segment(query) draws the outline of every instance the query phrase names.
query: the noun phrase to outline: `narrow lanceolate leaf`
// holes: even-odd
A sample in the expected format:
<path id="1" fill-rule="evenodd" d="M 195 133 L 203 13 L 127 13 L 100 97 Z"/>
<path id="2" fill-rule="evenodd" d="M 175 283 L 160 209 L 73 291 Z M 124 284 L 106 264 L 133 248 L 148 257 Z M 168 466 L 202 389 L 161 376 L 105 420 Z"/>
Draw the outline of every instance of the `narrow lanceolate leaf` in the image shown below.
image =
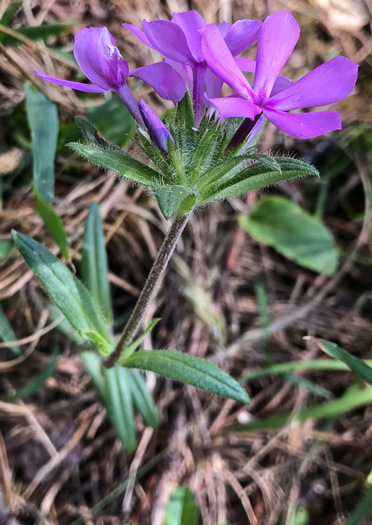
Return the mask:
<path id="1" fill-rule="evenodd" d="M 212 393 L 246 403 L 250 402 L 249 397 L 243 388 L 232 378 L 225 372 L 216 366 L 200 358 L 179 352 L 164 350 L 159 350 L 155 351 L 139 351 L 134 353 L 130 358 L 125 361 L 125 367 L 142 369 L 152 371 L 159 374 L 177 381 L 192 385 Z"/>
<path id="2" fill-rule="evenodd" d="M 81 143 L 69 143 L 68 146 L 76 152 L 90 161 L 98 165 L 111 170 L 138 183 L 151 186 L 162 182 L 162 177 L 158 172 L 136 160 L 123 152 L 111 151 L 106 150 L 99 147 L 80 144 Z"/>
<path id="3" fill-rule="evenodd" d="M 337 265 L 337 253 L 335 243 L 331 234 L 325 225 L 317 218 L 310 215 L 298 205 L 283 197 L 275 196 L 268 196 L 258 200 L 249 216 L 240 216 L 239 221 L 240 225 L 256 240 L 272 247 L 284 256 L 313 271 L 330 275 L 335 272 Z"/>
<path id="4" fill-rule="evenodd" d="M 17 339 L 11 326 L 2 308 L 0 303 L 0 340 L 7 342 L 15 341 Z M 21 353 L 20 347 L 17 345 L 10 345 L 9 348 L 15 355 L 20 355 Z"/>
<path id="5" fill-rule="evenodd" d="M 92 123 L 85 119 L 80 117 L 76 117 L 75 120 L 85 137 L 91 145 L 103 149 L 111 151 L 116 151 L 121 154 L 123 151 L 120 147 L 115 145 L 108 142 L 101 136 L 99 132 L 96 128 Z"/>
<path id="6" fill-rule="evenodd" d="M 36 208 L 45 225 L 56 243 L 59 247 L 62 255 L 67 261 L 70 261 L 70 246 L 66 232 L 61 219 L 52 204 L 45 201 L 35 188 Z"/>
<path id="7" fill-rule="evenodd" d="M 198 511 L 194 494 L 186 487 L 178 486 L 172 494 L 168 503 L 165 508 L 164 525 L 197 525 L 197 515 Z"/>
<path id="8" fill-rule="evenodd" d="M 58 117 L 56 105 L 53 103 L 40 92 L 33 87 L 30 83 L 26 83 L 25 87 L 27 116 L 31 133 L 32 143 L 33 167 L 33 175 L 36 188 L 42 199 L 50 203 L 54 200 L 54 164 L 58 133 Z"/>
<path id="9" fill-rule="evenodd" d="M 44 247 L 34 240 L 23 234 L 13 231 L 13 238 L 21 254 L 49 295 L 74 328 L 82 335 L 93 343 L 101 353 L 105 354 L 110 351 L 110 338 L 106 322 L 103 315 L 95 304 L 93 298 L 85 287 L 60 260 Z"/>
<path id="10" fill-rule="evenodd" d="M 276 165 L 270 167 L 267 162 L 256 162 L 231 177 L 223 177 L 218 181 L 209 187 L 203 188 L 203 204 L 215 200 L 228 198 L 286 180 L 307 175 L 318 175 L 317 170 L 311 166 L 299 160 L 283 157 L 275 157 Z"/>
<path id="11" fill-rule="evenodd" d="M 159 425 L 159 418 L 154 400 L 150 391 L 141 372 L 137 370 L 128 370 L 128 377 L 130 384 L 134 406 L 143 419 L 146 425 L 156 429 Z"/>
<path id="12" fill-rule="evenodd" d="M 124 449 L 129 452 L 133 452 L 136 448 L 137 444 L 134 417 L 133 402 L 130 384 L 128 377 L 129 371 L 119 367 L 108 369 L 103 368 L 102 372 L 104 383 L 105 392 L 104 403 L 111 422 Z"/>
<path id="13" fill-rule="evenodd" d="M 112 312 L 109 283 L 108 278 L 108 267 L 106 249 L 102 222 L 98 205 L 92 202 L 85 225 L 82 248 L 82 262 L 81 269 L 83 282 L 87 287 L 94 299 L 96 304 L 99 305 L 108 323 L 111 324 L 112 320 Z"/>
<path id="14" fill-rule="evenodd" d="M 47 363 L 42 369 L 39 373 L 34 376 L 22 387 L 14 394 L 6 398 L 6 401 L 11 402 L 21 399 L 25 399 L 29 397 L 37 392 L 42 388 L 49 377 L 51 377 L 55 370 L 57 362 L 58 352 L 58 348 L 54 348 L 51 356 Z"/>
<path id="15" fill-rule="evenodd" d="M 372 384 L 372 367 L 368 366 L 365 362 L 351 354 L 337 345 L 331 342 L 322 340 L 318 342 L 323 351 L 333 358 L 342 362 L 345 363 L 348 368 L 356 373 L 364 379 L 368 383 Z"/>

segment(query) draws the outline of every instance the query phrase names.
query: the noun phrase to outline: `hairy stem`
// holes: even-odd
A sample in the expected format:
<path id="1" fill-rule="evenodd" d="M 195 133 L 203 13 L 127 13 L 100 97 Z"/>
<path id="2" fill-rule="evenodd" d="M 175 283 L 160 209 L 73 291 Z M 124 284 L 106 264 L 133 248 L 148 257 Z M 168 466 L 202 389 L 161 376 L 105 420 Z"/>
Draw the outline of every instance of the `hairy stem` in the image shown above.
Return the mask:
<path id="1" fill-rule="evenodd" d="M 103 363 L 106 368 L 110 368 L 114 367 L 120 358 L 122 352 L 133 340 L 139 328 L 141 322 L 151 301 L 154 296 L 162 276 L 166 268 L 173 253 L 177 243 L 189 219 L 189 214 L 175 220 L 168 232 L 165 238 L 150 272 L 144 287 L 142 290 L 131 316 L 113 351 Z"/>

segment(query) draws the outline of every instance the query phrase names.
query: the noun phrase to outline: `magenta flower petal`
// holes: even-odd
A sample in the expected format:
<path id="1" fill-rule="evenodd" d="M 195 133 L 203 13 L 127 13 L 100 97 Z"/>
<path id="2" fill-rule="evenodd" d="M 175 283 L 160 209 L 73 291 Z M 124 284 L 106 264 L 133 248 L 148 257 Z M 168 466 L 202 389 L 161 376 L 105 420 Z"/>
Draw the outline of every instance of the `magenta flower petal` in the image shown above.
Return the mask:
<path id="1" fill-rule="evenodd" d="M 186 84 L 182 77 L 168 64 L 161 62 L 138 68 L 132 71 L 130 75 L 140 79 L 152 86 L 162 98 L 173 101 L 175 105 L 183 98 L 186 90 Z"/>
<path id="2" fill-rule="evenodd" d="M 143 24 L 144 33 L 150 42 L 152 48 L 157 50 L 165 56 L 173 60 L 183 63 L 194 64 L 194 59 L 189 49 L 186 37 L 182 29 L 174 23 L 170 21 L 165 21 L 159 20 L 157 21 L 148 22 L 144 21 Z"/>
<path id="3" fill-rule="evenodd" d="M 187 40 L 188 46 L 190 51 L 194 58 L 198 62 L 202 62 L 204 59 L 202 52 L 201 43 L 201 35 L 200 31 L 206 24 L 205 20 L 198 12 L 194 11 L 188 11 L 181 13 L 174 13 L 173 16 L 172 21 L 178 25 L 182 29 Z"/>
<path id="4" fill-rule="evenodd" d="M 152 46 L 150 42 L 143 31 L 143 30 L 136 26 L 128 23 L 123 23 L 122 25 L 128 30 L 137 38 L 143 43 L 149 47 L 151 48 Z"/>
<path id="5" fill-rule="evenodd" d="M 234 59 L 236 64 L 239 68 L 241 71 L 254 73 L 256 68 L 256 61 L 252 59 L 244 57 L 237 57 Z"/>
<path id="6" fill-rule="evenodd" d="M 329 111 L 305 113 L 300 113 L 292 114 L 281 111 L 265 108 L 264 107 L 263 112 L 267 119 L 275 125 L 279 129 L 291 136 L 301 139 L 313 138 L 317 136 L 338 129 L 336 130 L 342 129 L 340 114 L 336 111 Z"/>
<path id="7" fill-rule="evenodd" d="M 224 21 L 223 22 L 217 25 L 218 29 L 220 30 L 221 34 L 224 38 L 231 27 L 231 24 L 228 23 Z"/>
<path id="8" fill-rule="evenodd" d="M 102 88 L 106 90 L 117 90 L 123 85 L 128 74 L 128 66 L 125 60 L 121 56 L 119 51 L 112 36 L 105 27 L 101 28 L 92 27 L 94 28 L 83 28 L 76 34 L 74 44 L 74 55 L 81 69 L 90 81 Z"/>
<path id="9" fill-rule="evenodd" d="M 216 108 L 220 115 L 221 119 L 232 117 L 243 117 L 253 119 L 257 114 L 261 113 L 262 110 L 253 103 L 245 99 L 237 97 L 231 96 L 232 97 L 215 98 L 209 99 L 210 103 Z"/>
<path id="10" fill-rule="evenodd" d="M 166 151 L 168 150 L 168 138 L 174 143 L 173 138 L 168 130 L 164 124 L 161 120 L 151 108 L 141 99 L 138 105 L 142 117 L 148 131 L 151 139 L 161 150 Z"/>
<path id="11" fill-rule="evenodd" d="M 79 91 L 95 93 L 99 93 L 107 91 L 107 90 L 98 86 L 78 82 L 70 81 L 50 76 L 40 71 L 30 71 L 35 74 L 43 80 L 51 83 L 63 86 L 74 89 Z"/>
<path id="12" fill-rule="evenodd" d="M 205 73 L 205 82 L 206 94 L 208 98 L 214 98 L 221 97 L 222 88 L 223 84 L 223 81 L 217 76 L 208 68 Z"/>
<path id="13" fill-rule="evenodd" d="M 164 61 L 164 62 L 170 65 L 183 79 L 184 80 L 187 87 L 190 91 L 191 92 L 192 91 L 193 77 L 192 70 L 190 66 L 177 62 L 166 57 L 165 56 Z"/>
<path id="14" fill-rule="evenodd" d="M 219 30 L 215 25 L 211 24 L 204 27 L 202 31 L 202 45 L 204 56 L 208 66 L 213 72 L 238 93 L 245 98 L 251 98 L 255 95 L 249 83 L 237 65 Z"/>
<path id="15" fill-rule="evenodd" d="M 247 20 L 239 20 L 232 25 L 227 32 L 225 37 L 225 41 L 232 54 L 234 57 L 238 55 L 244 51 L 257 39 L 260 29 L 261 25 L 262 25 L 260 21 L 251 20 L 245 19 Z"/>
<path id="16" fill-rule="evenodd" d="M 345 57 L 338 56 L 311 71 L 287 89 L 271 98 L 268 103 L 269 107 L 281 110 L 288 110 L 318 106 L 323 106 L 337 102 L 345 98 L 353 91 L 357 77 L 358 66 Z"/>
<path id="17" fill-rule="evenodd" d="M 256 73 L 254 84 L 254 88 L 257 103 L 263 103 L 269 97 L 276 79 L 287 61 L 297 42 L 300 31 L 298 24 L 292 15 L 286 9 L 273 14 L 266 18 L 261 28 L 258 40 Z"/>
<path id="18" fill-rule="evenodd" d="M 284 76 L 279 76 L 276 80 L 273 87 L 270 96 L 271 97 L 275 97 L 273 96 L 279 93 L 293 85 L 293 81 L 290 79 Z M 268 102 L 269 107 L 271 107 L 270 104 L 271 98 L 270 98 Z"/>

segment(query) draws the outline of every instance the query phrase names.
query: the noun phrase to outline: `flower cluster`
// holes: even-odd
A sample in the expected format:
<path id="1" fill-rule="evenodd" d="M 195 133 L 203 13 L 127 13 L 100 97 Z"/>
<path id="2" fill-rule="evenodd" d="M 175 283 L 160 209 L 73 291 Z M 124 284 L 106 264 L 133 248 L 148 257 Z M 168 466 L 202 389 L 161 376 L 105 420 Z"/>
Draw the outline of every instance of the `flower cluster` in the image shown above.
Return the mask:
<path id="1" fill-rule="evenodd" d="M 111 90 L 119 95 L 139 125 L 148 130 L 150 137 L 163 152 L 167 149 L 168 139 L 174 141 L 165 126 L 149 106 L 142 101 L 136 101 L 127 84 L 127 77 L 136 77 L 151 85 L 161 97 L 177 105 L 188 88 L 192 96 L 195 117 L 194 126 L 198 127 L 202 119 L 205 106 L 216 111 L 220 118 L 243 117 L 257 122 L 256 129 L 267 119 L 285 133 L 301 139 L 311 138 L 342 127 L 338 111 L 319 111 L 300 113 L 289 113 L 289 111 L 333 104 L 347 97 L 353 90 L 357 76 L 357 66 L 345 57 L 338 56 L 318 67 L 295 82 L 279 75 L 299 39 L 299 27 L 293 16 L 285 9 L 267 17 L 263 23 L 252 20 L 240 20 L 231 25 L 225 22 L 218 25 L 206 23 L 201 15 L 194 11 L 174 14 L 171 21 L 143 21 L 143 30 L 131 24 L 122 24 L 144 44 L 164 55 L 164 61 L 138 68 L 130 72 L 127 63 L 120 53 L 112 36 L 106 28 L 84 28 L 75 35 L 74 55 L 82 71 L 93 84 L 73 82 L 49 76 L 41 72 L 34 72 L 44 80 L 86 92 L 102 92 Z M 238 56 L 258 39 L 256 61 Z M 226 97 L 221 96 L 224 82 L 236 92 Z M 253 87 L 243 72 L 255 73 Z"/>

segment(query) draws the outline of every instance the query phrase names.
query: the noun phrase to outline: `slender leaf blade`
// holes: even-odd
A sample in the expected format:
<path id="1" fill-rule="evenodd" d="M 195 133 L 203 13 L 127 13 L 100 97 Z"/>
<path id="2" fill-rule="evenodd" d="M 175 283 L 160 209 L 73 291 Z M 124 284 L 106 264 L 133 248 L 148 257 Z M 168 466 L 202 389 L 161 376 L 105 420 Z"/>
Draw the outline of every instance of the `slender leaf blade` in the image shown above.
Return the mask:
<path id="1" fill-rule="evenodd" d="M 203 188 L 203 202 L 206 203 L 215 200 L 229 198 L 250 191 L 259 189 L 280 182 L 301 176 L 312 175 L 318 175 L 317 170 L 311 166 L 299 160 L 290 158 L 274 157 L 275 161 L 280 169 L 271 167 L 267 163 L 257 162 L 240 171 L 227 179 L 225 177 L 209 187 Z"/>
<path id="2" fill-rule="evenodd" d="M 298 205 L 283 197 L 277 196 L 267 196 L 257 201 L 250 216 L 239 216 L 239 224 L 256 240 L 270 246 L 283 255 L 299 264 L 316 272 L 332 275 L 337 267 L 337 253 L 335 243 L 331 234 L 325 225 L 317 218 L 312 216 L 306 212 Z"/>
<path id="3" fill-rule="evenodd" d="M 102 368 L 102 373 L 105 386 L 105 390 L 104 403 L 111 422 L 124 449 L 129 452 L 133 452 L 136 448 L 137 444 L 134 418 L 133 401 L 128 378 L 129 371 L 119 367 L 115 367 L 110 369 Z"/>
<path id="4" fill-rule="evenodd" d="M 30 83 L 26 83 L 25 87 L 26 99 L 26 106 L 28 121 L 31 133 L 32 143 L 33 167 L 33 176 L 36 188 L 41 197 L 47 202 L 52 203 L 54 196 L 54 164 L 57 142 L 59 125 L 56 105 L 47 98 L 40 92 L 33 87 Z"/>
<path id="5" fill-rule="evenodd" d="M 90 207 L 85 225 L 82 248 L 82 258 L 81 269 L 83 281 L 87 287 L 96 303 L 101 309 L 108 323 L 111 324 L 113 318 L 110 293 L 110 288 L 108 278 L 108 266 L 106 249 L 102 221 L 97 203 L 92 203 Z"/>
<path id="6" fill-rule="evenodd" d="M 62 255 L 67 261 L 71 261 L 70 250 L 70 246 L 67 234 L 62 221 L 52 204 L 45 201 L 40 195 L 36 189 L 34 191 L 36 199 L 36 209 L 54 240 L 59 247 Z"/>
<path id="7" fill-rule="evenodd" d="M 146 425 L 153 428 L 157 428 L 159 425 L 159 418 L 153 397 L 147 385 L 143 376 L 139 370 L 129 370 L 128 378 L 130 383 L 133 401 L 135 408 L 142 417 Z"/>
<path id="8" fill-rule="evenodd" d="M 216 366 L 209 362 L 197 357 L 179 352 L 164 350 L 158 350 L 154 351 L 137 351 L 125 361 L 125 367 L 142 369 L 152 371 L 159 374 L 177 381 L 192 385 L 212 393 L 239 401 L 243 403 L 249 403 L 249 397 L 243 388 L 232 378 L 225 372 Z"/>
<path id="9" fill-rule="evenodd" d="M 78 330 L 81 335 L 85 335 L 89 340 L 94 342 L 101 353 L 108 353 L 111 347 L 107 324 L 103 316 L 94 303 L 92 296 L 80 281 L 68 270 L 64 264 L 47 249 L 34 240 L 23 234 L 13 231 L 13 238 L 21 254 L 49 295 L 74 328 Z"/>
<path id="10" fill-rule="evenodd" d="M 0 303 L 0 340 L 7 342 L 16 341 L 16 336 L 5 314 Z M 17 356 L 21 354 L 20 346 L 11 344 L 13 345 L 9 345 L 9 349 Z"/>
<path id="11" fill-rule="evenodd" d="M 155 183 L 161 184 L 162 178 L 160 174 L 151 168 L 134 159 L 123 152 L 113 151 L 106 150 L 95 146 L 85 145 L 78 143 L 69 143 L 68 146 L 77 153 L 92 162 L 107 169 L 111 170 L 137 183 L 151 186 L 157 184 Z"/>
<path id="12" fill-rule="evenodd" d="M 22 387 L 14 394 L 6 398 L 6 402 L 13 402 L 21 399 L 25 399 L 31 396 L 37 392 L 43 387 L 45 383 L 53 374 L 55 370 L 57 363 L 58 353 L 58 349 L 59 348 L 55 347 L 46 365 L 42 369 L 39 373 L 34 376 Z"/>
<path id="13" fill-rule="evenodd" d="M 197 525 L 197 517 L 198 511 L 194 494 L 187 487 L 179 486 L 173 492 L 167 505 L 166 504 L 164 519 L 164 525 Z"/>
<path id="14" fill-rule="evenodd" d="M 372 385 L 372 367 L 368 366 L 365 362 L 351 354 L 334 343 L 323 340 L 319 341 L 320 346 L 324 352 L 334 359 L 338 360 L 346 364 L 346 366 L 360 376 L 367 382 Z"/>

